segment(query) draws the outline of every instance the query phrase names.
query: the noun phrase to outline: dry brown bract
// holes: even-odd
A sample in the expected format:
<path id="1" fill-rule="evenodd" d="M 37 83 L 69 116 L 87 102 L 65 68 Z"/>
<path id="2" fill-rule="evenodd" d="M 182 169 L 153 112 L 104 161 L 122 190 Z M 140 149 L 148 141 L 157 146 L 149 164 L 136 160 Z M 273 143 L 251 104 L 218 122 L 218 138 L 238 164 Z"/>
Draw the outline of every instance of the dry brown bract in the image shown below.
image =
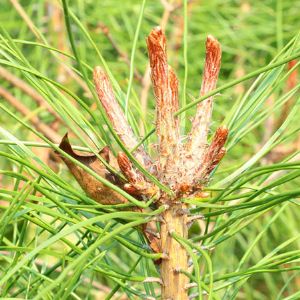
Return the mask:
<path id="1" fill-rule="evenodd" d="M 174 71 L 167 63 L 166 39 L 161 29 L 157 27 L 152 30 L 147 39 L 152 81 L 156 102 L 156 131 L 158 139 L 158 151 L 156 159 L 152 159 L 141 144 L 132 154 L 135 159 L 149 172 L 173 191 L 173 196 L 168 195 L 160 190 L 147 178 L 141 173 L 124 153 L 119 153 L 116 160 L 106 146 L 99 154 L 118 172 L 122 172 L 128 182 L 118 179 L 117 175 L 112 173 L 94 156 L 86 157 L 80 156 L 74 153 L 66 137 L 62 141 L 61 148 L 74 158 L 88 166 L 96 172 L 140 200 L 156 196 L 159 204 L 168 204 L 169 208 L 161 216 L 163 221 L 160 228 L 160 235 L 156 232 L 156 226 L 145 227 L 144 232 L 154 251 L 163 251 L 170 258 L 162 260 L 161 268 L 162 286 L 162 299 L 187 299 L 187 293 L 184 287 L 187 282 L 186 276 L 179 272 L 177 268 L 187 270 L 187 254 L 184 248 L 170 236 L 172 231 L 187 239 L 187 227 L 188 219 L 186 214 L 187 208 L 180 200 L 182 196 L 186 197 L 201 194 L 202 189 L 208 182 L 210 175 L 226 153 L 224 146 L 228 135 L 228 129 L 224 127 L 219 127 L 208 146 L 208 135 L 212 114 L 213 96 L 198 104 L 195 117 L 192 122 L 192 128 L 185 145 L 180 134 L 179 118 L 175 114 L 179 107 L 178 94 L 178 81 Z M 124 114 L 115 97 L 107 75 L 99 66 L 94 69 L 94 82 L 98 96 L 114 129 L 127 149 L 134 149 L 138 141 L 127 121 Z M 66 158 L 63 159 L 72 173 L 88 195 L 103 204 L 112 204 L 125 203 L 126 199 L 104 186 Z M 221 61 L 221 46 L 213 36 L 208 36 L 206 43 L 206 56 L 200 96 L 204 95 L 216 87 Z"/>

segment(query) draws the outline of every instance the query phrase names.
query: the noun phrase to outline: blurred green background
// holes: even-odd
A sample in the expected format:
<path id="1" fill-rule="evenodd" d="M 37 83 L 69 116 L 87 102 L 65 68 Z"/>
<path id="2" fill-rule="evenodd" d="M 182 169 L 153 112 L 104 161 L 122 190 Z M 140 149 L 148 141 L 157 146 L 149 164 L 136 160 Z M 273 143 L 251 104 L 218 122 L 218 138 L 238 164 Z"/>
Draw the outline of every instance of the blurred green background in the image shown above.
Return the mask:
<path id="1" fill-rule="evenodd" d="M 140 31 L 134 44 L 135 35 L 142 5 L 141 0 L 71 0 L 68 9 L 79 19 L 80 27 L 71 17 L 72 30 L 77 51 L 83 63 L 92 68 L 103 63 L 80 29 L 81 25 L 85 28 L 95 43 L 120 88 L 118 96 L 121 104 L 125 107 L 125 96 L 130 78 L 130 62 L 133 45 L 137 45 L 134 60 L 134 73 L 129 101 L 129 108 L 136 130 L 141 138 L 154 126 L 155 104 L 151 86 L 145 101 L 141 102 L 148 81 L 146 72 L 148 61 L 145 39 L 153 27 L 162 24 L 167 36 L 169 64 L 173 67 L 179 77 L 181 105 L 184 105 L 183 89 L 185 74 L 187 79 L 185 102 L 189 103 L 199 96 L 205 51 L 205 40 L 208 34 L 215 36 L 222 45 L 223 55 L 218 87 L 267 65 L 300 30 L 300 0 L 231 1 L 221 0 L 199 1 L 188 1 L 184 19 L 184 4 L 180 1 L 146 1 Z M 31 1 L 1 0 L 0 16 L 1 30 L 0 65 L 38 90 L 35 82 L 18 70 L 1 63 L 7 61 L 14 51 L 11 45 L 5 43 L 8 35 L 14 40 L 14 44 L 26 59 L 32 68 L 76 94 L 95 113 L 96 121 L 83 111 L 82 107 L 74 105 L 98 131 L 103 122 L 87 84 L 79 74 L 78 64 L 66 57 L 54 53 L 49 47 L 72 54 L 60 1 L 48 0 Z M 260 216 L 236 234 L 232 232 L 234 237 L 218 245 L 212 256 L 216 276 L 234 272 L 244 254 L 262 231 L 264 235 L 255 243 L 250 257 L 244 262 L 243 269 L 253 266 L 275 248 L 291 238 L 295 238 L 283 251 L 297 251 L 299 247 L 299 199 L 292 204 L 276 207 Z M 250 114 L 241 119 L 239 126 L 231 125 L 233 129 L 230 150 L 216 176 L 213 184 L 225 178 L 252 157 L 264 144 L 278 127 L 276 123 L 284 113 L 284 103 L 275 109 L 276 101 L 288 91 L 288 83 L 284 79 L 281 84 L 269 90 L 262 83 L 259 87 L 266 93 L 259 105 L 249 108 Z M 218 294 L 221 299 L 300 299 L 300 294 L 287 298 L 300 290 L 300 272 L 294 270 L 289 272 L 259 273 L 239 282 L 232 288 L 222 288 Z M 38 116 L 40 121 L 53 129 L 60 138 L 67 130 L 84 132 L 83 137 L 89 145 L 93 144 L 89 139 L 90 135 L 72 121 L 56 124 L 53 115 L 16 86 L 1 75 L 0 86 L 22 102 L 32 115 Z M 216 96 L 213 117 L 212 132 L 223 122 L 228 123 L 234 106 L 249 89 L 255 77 L 225 90 Z M 292 137 L 287 136 L 274 153 L 259 160 L 254 166 L 272 165 L 281 161 L 287 156 L 299 154 L 299 124 L 297 116 L 287 129 L 296 132 Z M 100 288 L 89 283 L 90 292 L 86 292 L 84 281 L 78 283 L 78 295 L 84 299 L 103 299 L 107 291 L 106 286 L 113 288 L 114 284 L 107 276 L 96 274 L 95 281 L 104 285 Z M 1 127 L 23 141 L 41 141 L 7 114 L 1 111 L 0 118 Z M 108 247 L 112 256 L 104 263 L 118 266 L 123 272 L 127 272 L 136 257 L 120 252 L 120 246 L 112 243 Z M 7 205 L 7 193 L 17 187 L 11 177 L 0 174 L 1 186 L 0 201 L 4 212 Z M 260 113 L 268 112 L 269 108 L 275 111 L 259 122 L 243 136 L 238 135 L 249 122 Z M 32 116 L 23 114 L 1 94 L 0 102 L 23 120 L 30 122 Z M 296 177 L 277 187 L 277 192 L 298 189 L 300 180 Z M 102 136 L 106 130 L 104 125 L 99 134 L 103 140 L 91 138 L 99 148 L 107 143 L 114 143 L 110 135 Z M 187 111 L 182 122 L 182 132 L 188 132 L 190 125 L 189 119 L 194 115 L 195 107 Z M 18 171 L 18 167 L 4 157 L 0 157 L 0 169 Z M 12 223 L 3 232 L 10 241 L 20 230 Z M 59 176 L 68 180 L 72 186 L 78 187 L 64 167 L 59 166 Z M 155 275 L 155 266 L 146 266 L 149 262 L 143 262 L 137 270 L 142 274 L 144 269 Z M 262 178 L 244 185 L 244 189 L 254 189 L 263 182 Z M 155 153 L 155 135 L 146 140 L 151 152 Z M 86 146 L 76 135 L 71 135 L 72 144 Z M 35 153 L 49 164 L 49 154 L 41 151 Z M 201 224 L 192 228 L 192 236 L 204 231 Z M 120 292 L 116 299 L 131 299 L 126 292 Z M 8 147 L 3 141 L 0 145 L 0 151 L 8 152 Z M 2 241 L 2 254 L 6 254 L 8 243 Z M 34 237 L 36 231 L 28 226 L 28 235 Z M 12 296 L 17 289 L 8 290 L 6 297 Z M 4 273 L 9 262 L 5 262 L 1 268 Z M 19 289 L 23 286 L 30 290 L 21 279 Z M 91 70 L 87 68 L 87 77 L 91 79 Z M 250 91 L 248 97 L 255 97 L 255 91 Z M 288 68 L 284 67 L 282 77 L 287 73 Z M 26 297 L 24 291 L 17 296 Z M 51 279 L 56 278 L 56 274 L 51 274 Z M 100 293 L 96 293 L 101 288 L 105 289 Z M 1 140 L 5 140 L 3 130 Z M 185 35 L 184 28 L 185 22 L 187 26 Z M 236 288 L 241 283 L 242 288 Z"/>

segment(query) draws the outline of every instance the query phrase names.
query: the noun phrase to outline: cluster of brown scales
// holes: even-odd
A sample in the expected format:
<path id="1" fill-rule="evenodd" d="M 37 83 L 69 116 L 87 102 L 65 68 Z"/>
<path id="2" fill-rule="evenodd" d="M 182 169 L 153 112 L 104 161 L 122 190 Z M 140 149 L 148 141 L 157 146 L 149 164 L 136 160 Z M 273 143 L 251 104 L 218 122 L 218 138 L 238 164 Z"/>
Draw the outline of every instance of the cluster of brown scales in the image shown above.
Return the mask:
<path id="1" fill-rule="evenodd" d="M 187 279 L 182 279 L 180 274 L 176 273 L 176 268 L 187 268 L 187 255 L 179 244 L 170 236 L 170 232 L 175 232 L 183 237 L 187 237 L 187 228 L 188 218 L 186 205 L 181 202 L 182 197 L 196 197 L 202 194 L 203 188 L 208 182 L 210 175 L 226 153 L 224 146 L 228 135 L 228 129 L 223 126 L 218 128 L 208 144 L 208 136 L 212 113 L 213 97 L 208 98 L 198 104 L 195 116 L 192 121 L 191 131 L 185 139 L 180 135 L 180 121 L 176 113 L 179 109 L 178 92 L 178 81 L 174 70 L 168 65 L 166 49 L 166 37 L 158 26 L 152 30 L 147 39 L 152 81 L 156 102 L 156 132 L 158 140 L 157 154 L 155 158 L 149 156 L 142 144 L 136 147 L 139 142 L 116 99 L 107 75 L 99 66 L 94 69 L 94 82 L 98 96 L 114 130 L 117 134 L 125 147 L 132 152 L 135 162 L 128 158 L 125 153 L 121 152 L 115 158 L 108 147 L 103 148 L 99 153 L 103 160 L 99 160 L 96 156 L 84 156 L 76 154 L 72 149 L 67 136 L 63 138 L 60 148 L 77 160 L 89 167 L 101 176 L 141 201 L 156 197 L 155 205 L 167 204 L 169 208 L 161 215 L 162 223 L 159 233 L 152 221 L 143 229 L 153 251 L 165 253 L 166 260 L 162 259 L 161 272 L 163 281 L 162 299 L 172 299 L 173 295 L 180 295 Z M 62 156 L 62 158 L 83 189 L 89 196 L 102 204 L 117 204 L 126 203 L 127 199 L 100 182 L 68 159 Z M 221 56 L 221 48 L 219 43 L 213 36 L 208 36 L 206 43 L 206 55 L 200 94 L 202 96 L 215 89 L 220 68 Z M 163 191 L 136 167 L 136 162 L 161 183 L 169 188 L 171 193 Z M 173 292 L 168 291 L 167 285 L 173 286 Z M 117 175 L 122 172 L 122 178 Z M 173 272 L 174 276 L 169 275 Z"/>

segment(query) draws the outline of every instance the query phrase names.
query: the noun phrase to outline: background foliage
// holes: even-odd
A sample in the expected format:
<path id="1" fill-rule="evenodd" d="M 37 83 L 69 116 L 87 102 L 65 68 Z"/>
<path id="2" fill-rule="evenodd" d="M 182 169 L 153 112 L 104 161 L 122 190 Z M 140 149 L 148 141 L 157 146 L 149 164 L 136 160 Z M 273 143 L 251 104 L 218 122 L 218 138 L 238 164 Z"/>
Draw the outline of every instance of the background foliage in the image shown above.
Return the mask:
<path id="1" fill-rule="evenodd" d="M 108 143 L 117 152 L 118 147 L 107 127 L 94 93 L 91 72 L 94 66 L 101 65 L 109 72 L 116 94 L 132 126 L 141 138 L 152 129 L 154 118 L 154 99 L 151 89 L 146 103 L 141 103 L 141 94 L 145 89 L 144 74 L 148 63 L 145 38 L 153 27 L 166 20 L 169 59 L 180 80 L 181 107 L 188 108 L 182 110 L 182 131 L 186 132 L 190 127 L 189 117 L 194 114 L 194 106 L 185 106 L 198 99 L 204 56 L 206 34 L 213 34 L 222 44 L 223 55 L 221 72 L 218 87 L 226 85 L 215 98 L 212 131 L 220 122 L 230 127 L 229 151 L 208 187 L 209 197 L 204 199 L 184 199 L 193 205 L 192 212 L 204 214 L 205 219 L 195 223 L 190 230 L 189 242 L 202 247 L 197 253 L 203 291 L 208 291 L 210 297 L 203 295 L 203 299 L 299 299 L 299 259 L 300 255 L 299 218 L 299 84 L 296 72 L 298 64 L 280 64 L 300 56 L 299 38 L 298 34 L 300 2 L 295 0 L 237 1 L 193 1 L 173 4 L 173 9 L 164 1 L 103 0 L 99 1 L 66 1 L 63 14 L 62 2 L 52 0 L 30 1 L 1 0 L 0 66 L 22 80 L 21 84 L 6 79 L 2 69 L 0 80 L 0 289 L 2 298 L 43 299 L 140 299 L 159 298 L 159 285 L 155 283 L 144 283 L 145 278 L 159 276 L 152 253 L 136 227 L 151 216 L 99 205 L 84 194 L 63 165 L 55 160 L 54 152 L 61 137 L 68 131 L 77 150 L 95 153 Z M 155 135 L 151 135 L 144 143 L 155 156 Z M 22 88 L 25 82 L 36 92 L 32 96 Z M 65 24 L 65 17 L 69 11 L 69 34 Z M 192 281 L 198 282 L 195 273 L 191 272 Z M 57 120 L 51 111 L 55 111 L 61 121 Z M 43 99 L 38 103 L 36 93 Z M 191 288 L 191 296 L 198 291 Z"/>

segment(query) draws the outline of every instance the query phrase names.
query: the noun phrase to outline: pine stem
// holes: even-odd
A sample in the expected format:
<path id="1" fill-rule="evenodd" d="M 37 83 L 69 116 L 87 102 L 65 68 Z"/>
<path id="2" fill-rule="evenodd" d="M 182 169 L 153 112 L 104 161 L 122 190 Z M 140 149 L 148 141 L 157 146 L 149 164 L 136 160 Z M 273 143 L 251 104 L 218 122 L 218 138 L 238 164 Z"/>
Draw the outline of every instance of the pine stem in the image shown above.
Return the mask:
<path id="1" fill-rule="evenodd" d="M 179 299 L 183 300 L 188 299 L 188 294 L 186 287 L 188 279 L 181 271 L 187 272 L 188 264 L 188 255 L 185 248 L 176 241 L 171 235 L 172 231 L 182 238 L 187 238 L 187 216 L 183 213 L 184 209 L 183 204 L 179 205 L 172 205 L 168 210 L 164 211 L 162 215 L 163 221 L 160 232 L 161 240 L 161 247 L 167 256 L 168 257 L 162 260 L 161 267 L 162 291 L 161 295 L 163 300 L 174 300 Z"/>

